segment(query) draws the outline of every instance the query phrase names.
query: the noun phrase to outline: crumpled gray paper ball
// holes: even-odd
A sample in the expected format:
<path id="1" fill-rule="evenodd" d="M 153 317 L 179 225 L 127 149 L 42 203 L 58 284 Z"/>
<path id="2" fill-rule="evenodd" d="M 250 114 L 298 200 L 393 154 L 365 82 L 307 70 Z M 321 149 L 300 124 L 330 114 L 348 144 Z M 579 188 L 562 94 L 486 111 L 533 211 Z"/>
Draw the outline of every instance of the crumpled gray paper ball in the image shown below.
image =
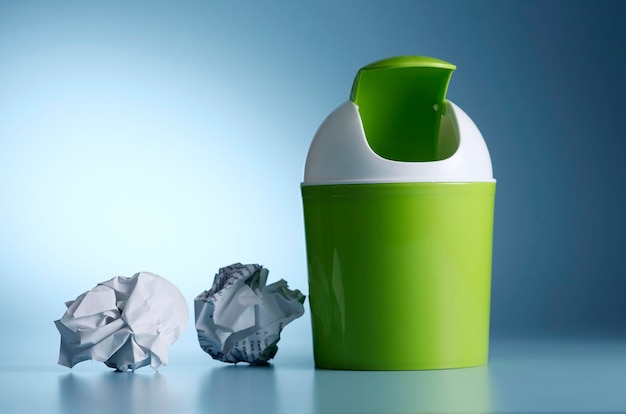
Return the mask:
<path id="1" fill-rule="evenodd" d="M 244 265 L 237 263 L 220 269 L 210 290 L 202 292 L 195 299 L 196 330 L 201 348 L 215 359 L 230 363 L 246 362 L 256 365 L 266 365 L 268 360 L 274 357 L 278 349 L 277 344 L 284 326 L 303 315 L 305 296 L 298 290 L 289 290 L 286 281 L 282 280 L 266 286 L 268 270 L 257 264 Z"/>
<path id="2" fill-rule="evenodd" d="M 129 369 L 133 370 L 148 365 L 157 370 L 168 362 L 168 350 L 172 343 L 178 339 L 185 330 L 189 316 L 186 302 L 182 294 L 172 283 L 157 275 L 147 272 L 140 272 L 131 277 L 116 277 L 101 283 L 92 289 L 80 295 L 73 301 L 66 302 L 67 309 L 63 317 L 55 322 L 61 336 L 61 343 L 58 363 L 71 368 L 78 363 L 90 359 L 103 362 L 108 366 L 123 371 Z"/>

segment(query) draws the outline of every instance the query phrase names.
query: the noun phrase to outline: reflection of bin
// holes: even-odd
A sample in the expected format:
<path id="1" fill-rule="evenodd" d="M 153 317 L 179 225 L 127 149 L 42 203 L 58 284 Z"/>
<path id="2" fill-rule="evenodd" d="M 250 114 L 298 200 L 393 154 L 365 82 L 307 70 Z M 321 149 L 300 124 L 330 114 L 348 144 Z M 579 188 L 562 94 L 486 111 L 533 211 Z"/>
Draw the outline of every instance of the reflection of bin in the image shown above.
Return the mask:
<path id="1" fill-rule="evenodd" d="M 315 361 L 317 368 L 383 370 L 436 369 L 482 365 L 487 362 L 488 346 L 493 215 L 495 187 L 488 150 L 478 129 L 463 111 L 444 97 L 454 65 L 435 59 L 422 57 L 400 57 L 380 61 L 362 68 L 355 79 L 350 100 L 339 107 L 324 121 L 314 138 L 307 157 L 302 187 Z"/>

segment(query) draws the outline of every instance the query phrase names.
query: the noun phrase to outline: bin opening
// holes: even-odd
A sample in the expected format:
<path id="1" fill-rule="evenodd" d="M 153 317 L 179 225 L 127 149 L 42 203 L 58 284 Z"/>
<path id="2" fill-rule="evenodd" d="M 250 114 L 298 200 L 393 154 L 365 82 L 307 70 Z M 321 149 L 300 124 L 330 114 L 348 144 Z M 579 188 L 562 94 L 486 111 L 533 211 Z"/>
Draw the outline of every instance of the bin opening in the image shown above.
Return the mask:
<path id="1" fill-rule="evenodd" d="M 451 156 L 458 147 L 458 138 L 450 122 L 445 116 L 446 101 L 445 97 L 450 78 L 455 66 L 439 59 L 417 56 L 404 56 L 382 60 L 361 68 L 354 81 L 350 99 L 358 106 L 366 138 L 372 150 L 381 157 L 391 160 L 409 162 L 442 160 Z"/>

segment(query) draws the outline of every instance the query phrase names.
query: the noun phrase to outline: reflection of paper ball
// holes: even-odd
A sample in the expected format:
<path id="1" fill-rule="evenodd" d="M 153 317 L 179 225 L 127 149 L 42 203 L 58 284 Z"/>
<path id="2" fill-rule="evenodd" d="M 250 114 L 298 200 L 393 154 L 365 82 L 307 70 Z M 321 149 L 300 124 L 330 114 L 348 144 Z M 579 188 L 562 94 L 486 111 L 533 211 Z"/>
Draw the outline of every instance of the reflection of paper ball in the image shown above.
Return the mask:
<path id="1" fill-rule="evenodd" d="M 58 363 L 65 366 L 72 367 L 78 363 L 90 359 L 103 362 L 108 366 L 119 370 L 136 369 L 149 364 L 152 368 L 157 369 L 167 364 L 169 346 L 179 338 L 186 328 L 188 317 L 188 310 L 186 302 L 182 294 L 172 283 L 157 275 L 146 272 L 140 272 L 131 277 L 117 277 L 99 284 L 94 288 L 82 294 L 75 300 L 66 303 L 67 309 L 62 318 L 54 322 L 61 335 L 61 345 Z"/>

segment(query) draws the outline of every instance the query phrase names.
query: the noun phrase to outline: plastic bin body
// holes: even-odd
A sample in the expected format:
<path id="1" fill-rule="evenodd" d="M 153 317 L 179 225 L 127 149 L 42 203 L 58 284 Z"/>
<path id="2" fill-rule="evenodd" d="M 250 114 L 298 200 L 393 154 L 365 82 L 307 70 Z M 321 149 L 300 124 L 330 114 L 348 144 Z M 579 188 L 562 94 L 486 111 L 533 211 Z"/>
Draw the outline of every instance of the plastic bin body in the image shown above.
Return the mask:
<path id="1" fill-rule="evenodd" d="M 493 220 L 495 187 L 488 153 L 478 130 L 461 110 L 449 102 L 444 102 L 448 109 L 437 131 L 438 137 L 455 140 L 453 153 L 445 159 L 428 162 L 407 162 L 384 159 L 369 148 L 357 104 L 345 103 L 327 119 L 318 132 L 309 152 L 302 190 L 315 366 L 319 368 L 365 370 L 407 370 L 469 367 L 486 364 L 488 356 Z"/>
<path id="2" fill-rule="evenodd" d="M 427 369 L 474 366 L 486 364 L 488 350 L 492 236 L 495 183 L 399 183 L 395 184 L 365 184 L 303 187 L 303 196 L 315 362 L 317 367 L 342 369 L 385 370 Z"/>

